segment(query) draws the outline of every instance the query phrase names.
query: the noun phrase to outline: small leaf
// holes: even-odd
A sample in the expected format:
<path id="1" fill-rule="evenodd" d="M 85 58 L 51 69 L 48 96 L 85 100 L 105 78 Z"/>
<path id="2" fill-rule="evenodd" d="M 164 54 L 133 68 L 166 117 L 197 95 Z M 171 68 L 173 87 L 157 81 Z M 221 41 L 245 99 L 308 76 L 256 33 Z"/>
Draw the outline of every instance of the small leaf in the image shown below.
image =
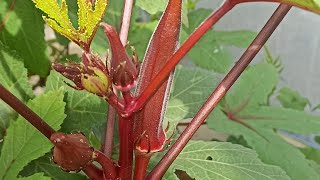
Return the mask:
<path id="1" fill-rule="evenodd" d="M 16 178 L 18 174 L 29 162 L 42 156 L 46 153 L 50 151 L 53 146 L 49 140 L 23 118 L 21 116 L 14 122 L 13 122 L 7 130 L 7 134 L 4 140 L 3 148 L 2 148 L 0 160 L 0 179 L 7 180 L 17 179 Z M 64 110 L 63 94 L 61 90 L 57 91 L 52 91 L 37 97 L 33 100 L 29 101 L 27 105 L 36 113 L 41 117 L 52 127 L 56 130 L 59 129 L 65 117 Z"/>
<path id="2" fill-rule="evenodd" d="M 269 179 L 286 180 L 290 179 L 283 170 L 279 167 L 262 163 L 257 154 L 253 150 L 245 148 L 241 146 L 223 142 L 213 142 L 191 141 L 188 144 L 172 164 L 172 168 L 186 171 L 189 176 L 196 179 L 220 179 L 241 180 L 245 180 L 260 179 L 258 180 Z"/>
<path id="3" fill-rule="evenodd" d="M 283 87 L 279 92 L 279 96 L 278 94 L 277 98 L 280 102 L 283 107 L 288 108 L 299 110 L 304 110 L 306 106 L 306 105 L 310 104 L 309 100 L 306 98 L 301 96 L 298 92 L 291 89 L 287 87 Z"/>
<path id="4" fill-rule="evenodd" d="M 66 0 L 61 0 L 61 5 L 55 0 L 45 0 L 47 1 L 39 0 L 31 0 L 37 5 L 35 6 L 41 10 L 48 15 L 43 17 L 47 24 L 61 34 L 79 45 L 84 48 L 88 48 L 93 38 L 95 32 L 99 23 L 104 15 L 107 4 L 107 0 L 95 0 L 93 5 L 89 0 L 77 0 L 78 8 L 79 6 L 78 13 L 78 29 L 75 29 L 68 15 L 68 9 L 67 5 Z"/>
<path id="5" fill-rule="evenodd" d="M 88 136 L 91 131 L 93 127 L 101 125 L 106 120 L 106 116 L 107 104 L 105 101 L 93 94 L 91 94 L 85 91 L 79 91 L 72 88 L 65 84 L 64 81 L 70 82 L 65 79 L 65 78 L 55 71 L 51 71 L 51 72 L 47 80 L 46 85 L 47 90 L 57 90 L 61 87 L 65 87 L 65 94 L 66 96 L 64 100 L 66 103 L 66 111 L 67 117 L 64 122 L 62 126 L 62 130 L 66 132 L 81 131 Z"/>
<path id="6" fill-rule="evenodd" d="M 23 62 L 21 58 L 17 56 L 14 52 L 11 51 L 0 42 L 0 80 L 1 84 L 17 97 L 19 99 L 23 102 L 27 102 L 31 98 L 34 96 L 31 87 L 28 82 L 27 73 L 27 69 L 24 68 Z M 4 134 L 9 125 L 9 121 L 16 119 L 18 115 L 12 108 L 2 101 L 0 101 L 0 140 L 3 139 Z"/>

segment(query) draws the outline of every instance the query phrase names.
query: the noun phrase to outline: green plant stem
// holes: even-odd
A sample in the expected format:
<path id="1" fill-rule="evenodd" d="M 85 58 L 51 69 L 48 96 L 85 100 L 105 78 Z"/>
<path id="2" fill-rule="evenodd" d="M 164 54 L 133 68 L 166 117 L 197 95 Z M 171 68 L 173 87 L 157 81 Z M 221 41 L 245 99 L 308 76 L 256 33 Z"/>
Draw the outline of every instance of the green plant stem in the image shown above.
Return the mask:
<path id="1" fill-rule="evenodd" d="M 277 9 L 264 27 L 236 64 L 230 71 L 213 92 L 208 99 L 195 116 L 191 122 L 188 126 L 182 133 L 175 143 L 147 177 L 148 180 L 161 179 L 161 178 L 169 167 L 179 154 L 186 145 L 197 130 L 205 120 L 213 109 L 214 109 L 230 88 L 253 59 L 260 50 L 291 8 L 291 5 L 287 5 L 281 4 Z"/>
<path id="2" fill-rule="evenodd" d="M 127 107 L 126 111 L 130 112 L 134 112 L 138 111 L 143 108 L 150 98 L 156 93 L 158 89 L 163 83 L 174 69 L 175 67 L 180 61 L 189 51 L 200 39 L 206 32 L 228 12 L 234 7 L 232 0 L 227 0 L 214 12 L 197 28 L 174 54 L 167 63 L 145 89 L 141 94 L 133 105 Z"/>
<path id="3" fill-rule="evenodd" d="M 45 136 L 50 140 L 51 135 L 56 132 L 52 127 L 51 127 L 42 119 L 28 107 L 16 97 L 11 93 L 1 84 L 0 85 L 0 98 L 10 106 L 17 112 L 22 116 L 31 124 L 37 129 Z"/>
<path id="4" fill-rule="evenodd" d="M 133 118 L 132 116 L 128 117 L 125 118 L 119 115 L 118 114 L 119 119 L 119 123 L 118 124 L 119 128 L 120 144 L 120 149 L 119 162 L 118 162 L 120 167 L 119 174 L 119 178 L 122 180 L 130 180 L 132 176 L 132 172 L 133 154 Z"/>
<path id="5" fill-rule="evenodd" d="M 135 167 L 139 167 L 140 168 L 135 168 L 134 173 L 134 178 L 132 179 L 137 180 L 144 180 L 145 178 L 148 165 L 149 161 L 151 157 L 151 153 L 150 155 L 141 154 L 143 155 L 136 154 L 135 157 Z"/>

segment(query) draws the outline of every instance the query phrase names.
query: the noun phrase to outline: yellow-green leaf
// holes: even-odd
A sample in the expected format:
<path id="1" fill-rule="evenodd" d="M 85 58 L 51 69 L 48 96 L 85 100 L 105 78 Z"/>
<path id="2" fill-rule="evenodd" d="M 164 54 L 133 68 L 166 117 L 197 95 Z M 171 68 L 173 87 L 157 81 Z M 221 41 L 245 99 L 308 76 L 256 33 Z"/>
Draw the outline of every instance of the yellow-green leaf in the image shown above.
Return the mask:
<path id="1" fill-rule="evenodd" d="M 95 0 L 93 5 L 91 1 L 85 0 L 76 0 L 79 8 L 78 13 L 78 25 L 79 25 L 77 29 L 74 28 L 68 15 L 68 8 L 67 4 L 65 0 L 61 0 L 60 5 L 57 0 L 32 0 L 35 4 L 37 8 L 41 9 L 46 15 L 42 17 L 48 25 L 59 33 L 66 37 L 72 41 L 73 41 L 83 48 L 89 47 L 94 35 L 98 25 L 104 15 L 107 4 L 107 0 Z"/>

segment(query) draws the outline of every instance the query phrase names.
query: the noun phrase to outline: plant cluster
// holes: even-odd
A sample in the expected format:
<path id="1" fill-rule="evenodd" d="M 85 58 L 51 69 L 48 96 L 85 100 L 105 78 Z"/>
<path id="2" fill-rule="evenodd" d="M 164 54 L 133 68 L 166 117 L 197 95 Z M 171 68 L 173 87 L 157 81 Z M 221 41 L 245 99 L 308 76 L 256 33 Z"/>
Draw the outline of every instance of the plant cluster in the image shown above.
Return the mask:
<path id="1" fill-rule="evenodd" d="M 319 151 L 310 147 L 298 148 L 284 140 L 282 131 L 313 135 L 319 132 L 320 117 L 303 111 L 307 106 L 311 106 L 308 100 L 289 88 L 276 89 L 282 68 L 279 58 L 274 58 L 266 47 L 266 59 L 255 65 L 248 66 L 292 7 L 296 6 L 314 13 L 320 13 L 320 0 L 267 0 L 281 4 L 258 34 L 248 31 L 216 31 L 211 27 L 237 5 L 246 2 L 256 2 L 261 0 L 226 0 L 213 12 L 208 9 L 195 9 L 198 0 L 156 0 L 151 3 L 147 0 L 108 0 L 27 0 L 23 1 L 5 0 L 0 2 L 0 96 L 2 100 L 0 104 L 0 179 L 6 180 L 19 179 L 127 179 L 266 179 L 320 179 Z M 190 139 L 202 124 L 214 130 L 228 135 L 228 140 L 196 141 Z M 229 50 L 231 46 L 247 49 L 233 67 Z M 44 23 L 56 31 L 54 40 L 44 40 Z M 180 121 L 187 118 L 193 118 L 181 134 L 177 134 L 177 126 L 183 125 Z M 71 42 L 83 49 L 81 55 L 70 53 L 69 47 Z M 271 106 L 269 100 L 272 95 L 276 96 L 282 107 Z M 35 74 L 41 79 L 32 86 L 27 78 Z M 186 55 L 192 66 L 177 65 Z M 45 87 L 45 93 L 35 96 L 34 88 Z M 218 80 L 224 73 L 228 74 L 219 82 Z"/>

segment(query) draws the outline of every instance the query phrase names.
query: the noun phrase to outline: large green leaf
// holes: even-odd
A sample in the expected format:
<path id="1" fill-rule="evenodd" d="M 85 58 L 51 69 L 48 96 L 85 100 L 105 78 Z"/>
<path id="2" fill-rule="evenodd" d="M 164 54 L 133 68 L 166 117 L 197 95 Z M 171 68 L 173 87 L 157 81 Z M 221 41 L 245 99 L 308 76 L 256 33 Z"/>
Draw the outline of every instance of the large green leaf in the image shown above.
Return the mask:
<path id="1" fill-rule="evenodd" d="M 226 72 L 229 67 L 231 62 L 230 55 L 224 46 L 222 46 L 218 42 L 215 37 L 214 31 L 209 31 L 203 36 L 191 50 L 188 54 L 190 58 L 196 65 L 205 69 L 213 70 L 222 73 Z M 184 26 L 181 35 L 181 42 L 184 42 L 187 38 L 204 19 L 209 15 L 211 11 L 207 9 L 200 9 L 193 11 L 188 14 L 189 20 L 189 27 Z"/>
<path id="2" fill-rule="evenodd" d="M 26 166 L 29 162 L 42 156 L 46 153 L 50 151 L 53 146 L 49 140 L 23 118 L 19 117 L 17 121 L 13 122 L 7 130 L 7 134 L 6 135 L 1 153 L 0 162 L 0 179 L 6 180 L 10 180 L 15 179 L 24 166 Z M 52 91 L 37 97 L 33 100 L 29 101 L 27 105 L 50 125 L 56 130 L 59 129 L 65 117 L 64 110 L 65 103 L 63 101 L 63 93 L 61 89 L 57 91 Z"/>
<path id="3" fill-rule="evenodd" d="M 316 13 L 320 14 L 320 0 L 274 0 L 277 2 L 288 3 L 296 6 L 301 7 L 310 11 L 312 11 Z"/>
<path id="4" fill-rule="evenodd" d="M 42 172 L 47 176 L 54 180 L 84 180 L 88 179 L 87 177 L 82 175 L 78 173 L 69 173 L 64 171 L 51 161 L 52 155 L 50 154 L 46 154 L 46 155 L 40 158 L 33 161 L 26 166 L 20 174 L 21 175 L 25 177 L 30 176 L 33 174 L 37 173 Z"/>
<path id="5" fill-rule="evenodd" d="M 93 94 L 91 94 L 85 91 L 79 91 L 74 89 L 70 87 L 64 83 L 65 78 L 61 75 L 55 71 L 51 71 L 46 84 L 47 90 L 56 90 L 61 87 L 65 87 L 65 97 L 64 101 L 66 102 L 66 111 L 67 117 L 64 122 L 62 126 L 62 130 L 68 132 L 77 131 L 81 131 L 88 135 L 91 131 L 93 127 L 101 125 L 106 119 L 107 103 L 99 97 Z"/>
<path id="6" fill-rule="evenodd" d="M 259 64 L 248 69 L 244 73 L 227 94 L 220 106 L 208 117 L 208 126 L 218 131 L 237 136 L 243 136 L 246 141 L 248 146 L 253 148 L 259 155 L 263 162 L 279 166 L 283 168 L 292 179 L 319 179 L 318 175 L 311 166 L 309 162 L 299 150 L 286 142 L 277 133 L 278 129 L 305 134 L 312 133 L 316 133 L 320 131 L 320 117 L 309 115 L 304 112 L 291 109 L 287 109 L 276 107 L 268 107 L 268 100 L 276 85 L 279 77 L 276 67 L 270 64 Z"/>
<path id="7" fill-rule="evenodd" d="M 0 27 L 0 40 L 11 49 L 16 51 L 19 56 L 23 58 L 25 65 L 29 71 L 29 72 L 38 74 L 42 76 L 46 76 L 49 71 L 49 62 L 46 43 L 44 39 L 44 25 L 42 20 L 41 15 L 30 0 L 17 1 L 15 0 L 0 0 L 0 21 L 4 21 L 5 25 Z"/>
<path id="8" fill-rule="evenodd" d="M 214 34 L 214 39 L 220 43 L 225 45 L 238 47 L 241 48 L 246 48 L 249 46 L 256 36 L 256 33 L 251 31 L 239 30 L 237 31 L 215 31 Z"/>
<path id="9" fill-rule="evenodd" d="M 28 84 L 27 71 L 24 67 L 23 63 L 21 59 L 15 55 L 15 53 L 9 50 L 0 42 L 0 80 L 1 84 L 17 97 L 19 99 L 23 102 L 25 102 L 29 99 L 33 97 L 32 87 Z M 16 118 L 17 114 L 12 108 L 2 101 L 0 99 L 0 139 L 2 139 L 6 129 L 9 125 L 9 121 Z"/>
<path id="10" fill-rule="evenodd" d="M 172 165 L 172 168 L 186 171 L 192 178 L 204 180 L 218 179 L 241 180 L 250 180 L 254 179 L 265 180 L 263 179 L 270 180 L 274 179 L 281 180 L 288 180 L 289 178 L 281 168 L 274 166 L 262 163 L 257 154 L 253 150 L 245 148 L 241 146 L 223 142 L 213 142 L 191 141 L 188 144 L 176 159 Z"/>
<path id="11" fill-rule="evenodd" d="M 209 127 L 218 131 L 238 136 L 242 135 L 245 139 L 248 145 L 254 149 L 258 153 L 259 157 L 263 162 L 279 166 L 285 170 L 292 180 L 298 180 L 302 179 L 307 180 L 312 180 L 319 179 L 318 175 L 310 165 L 308 161 L 302 153 L 296 148 L 289 144 L 284 140 L 275 132 L 273 128 L 267 128 L 256 125 L 253 123 L 263 121 L 262 119 L 258 120 L 252 120 L 242 121 L 238 122 L 230 120 L 220 109 L 216 109 L 209 117 L 207 121 Z M 239 123 L 243 122 L 250 126 L 249 128 L 241 124 Z M 288 125 L 292 124 L 292 122 L 289 122 Z"/>
<path id="12" fill-rule="evenodd" d="M 175 128 L 175 126 L 180 120 L 193 117 L 198 110 L 205 101 L 205 100 L 210 94 L 214 88 L 217 83 L 217 74 L 198 68 L 188 68 L 181 66 L 177 66 L 175 73 L 174 84 L 173 84 L 168 105 L 167 104 L 167 109 L 165 117 L 167 122 L 169 122 L 171 128 Z M 170 130 L 168 133 L 172 133 Z M 166 125 L 163 126 L 166 127 Z"/>

